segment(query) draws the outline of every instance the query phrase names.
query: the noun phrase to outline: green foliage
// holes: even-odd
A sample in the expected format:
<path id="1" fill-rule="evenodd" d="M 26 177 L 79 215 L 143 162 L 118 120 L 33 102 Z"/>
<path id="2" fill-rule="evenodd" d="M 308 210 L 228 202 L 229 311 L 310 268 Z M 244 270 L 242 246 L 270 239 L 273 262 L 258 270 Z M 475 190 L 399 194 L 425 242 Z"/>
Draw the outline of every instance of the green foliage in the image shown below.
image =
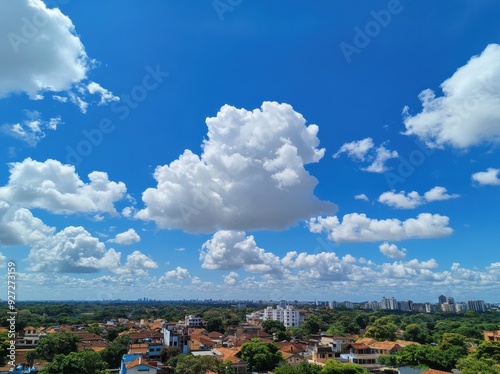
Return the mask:
<path id="1" fill-rule="evenodd" d="M 100 325 L 94 324 L 85 329 L 87 332 L 92 333 L 97 335 L 101 335 L 103 331 L 101 327 L 98 326 Z"/>
<path id="2" fill-rule="evenodd" d="M 112 342 L 118 337 L 119 331 L 117 329 L 113 329 L 109 331 L 106 337 L 108 341 Z"/>
<path id="3" fill-rule="evenodd" d="M 286 331 L 290 339 L 292 338 L 301 339 L 308 339 L 309 335 L 308 331 L 305 329 L 301 327 L 288 327 Z"/>
<path id="4" fill-rule="evenodd" d="M 463 347 L 459 345 L 450 345 L 445 349 L 429 345 L 411 345 L 404 347 L 401 351 L 389 356 L 379 356 L 379 363 L 390 366 L 428 367 L 434 369 L 446 371 L 454 368 L 459 360 L 467 355 L 467 350 Z"/>
<path id="5" fill-rule="evenodd" d="M 266 320 L 261 323 L 262 328 L 266 333 L 271 334 L 279 332 L 282 332 L 286 331 L 286 328 L 282 322 L 274 320 Z"/>
<path id="6" fill-rule="evenodd" d="M 462 335 L 457 333 L 444 333 L 441 338 L 440 342 L 439 343 L 439 348 L 443 349 L 444 350 L 454 347 L 462 348 L 465 352 L 464 353 L 468 352 L 467 351 L 467 346 L 465 340 L 466 340 L 465 336 Z"/>
<path id="7" fill-rule="evenodd" d="M 106 362 L 101 357 L 98 352 L 94 352 L 93 350 L 84 350 L 79 352 L 72 352 L 67 355 L 60 354 L 56 355 L 53 361 L 40 373 L 45 374 L 104 374 L 107 367 Z"/>
<path id="8" fill-rule="evenodd" d="M 130 334 L 123 334 L 123 335 L 113 340 L 112 344 L 108 347 L 99 352 L 101 357 L 107 364 L 107 368 L 119 368 L 121 363 L 121 359 L 124 354 L 128 352 L 128 343 L 130 339 Z"/>
<path id="9" fill-rule="evenodd" d="M 495 342 L 485 341 L 478 346 L 473 354 L 474 357 L 481 360 L 492 360 L 500 364 L 500 342 Z"/>
<path id="10" fill-rule="evenodd" d="M 460 359 L 457 364 L 457 368 L 460 370 L 460 374 L 500 374 L 500 368 L 498 362 L 490 359 L 480 359 L 471 356 Z"/>
<path id="11" fill-rule="evenodd" d="M 218 358 L 213 356 L 198 356 L 186 355 L 184 356 L 179 356 L 176 367 L 175 372 L 177 374 L 197 374 L 204 373 L 208 370 L 212 371 L 217 372 L 221 366 L 221 364 Z"/>
<path id="12" fill-rule="evenodd" d="M 290 365 L 286 365 L 279 367 L 278 368 L 274 370 L 274 374 L 320 374 L 321 372 L 321 366 L 315 364 L 311 364 L 307 362 L 303 362 L 301 363 L 295 367 Z"/>
<path id="13" fill-rule="evenodd" d="M 317 315 L 315 314 L 311 314 L 306 317 L 303 328 L 307 330 L 309 334 L 317 334 L 320 330 L 324 331 L 328 329 L 328 325 Z"/>
<path id="14" fill-rule="evenodd" d="M 221 318 L 216 317 L 212 317 L 208 319 L 207 318 L 205 329 L 209 332 L 214 332 L 212 331 L 218 332 L 222 332 L 224 331 L 223 322 Z"/>
<path id="15" fill-rule="evenodd" d="M 37 357 L 47 361 L 52 361 L 57 354 L 67 355 L 72 352 L 77 352 L 77 342 L 79 341 L 79 337 L 73 333 L 63 331 L 51 334 L 41 337 L 41 338 L 35 351 L 36 358 Z"/>
<path id="16" fill-rule="evenodd" d="M 328 360 L 325 365 L 320 372 L 320 374 L 370 374 L 367 370 L 360 366 L 355 364 L 342 364 L 337 361 L 333 360 Z"/>
<path id="17" fill-rule="evenodd" d="M 327 331 L 327 335 L 334 336 L 344 336 L 346 332 L 345 329 L 345 328 L 341 322 L 336 322 L 330 326 Z"/>
<path id="18" fill-rule="evenodd" d="M 251 342 L 243 344 L 241 348 L 241 358 L 248 363 L 248 371 L 272 371 L 279 363 L 283 359 L 281 353 L 275 343 L 268 343 L 262 342 L 257 339 L 253 339 Z"/>
<path id="19" fill-rule="evenodd" d="M 181 354 L 180 348 L 167 346 L 168 347 L 163 347 L 160 353 L 160 359 L 163 363 L 167 363 L 172 358 Z"/>
<path id="20" fill-rule="evenodd" d="M 373 323 L 367 330 L 365 334 L 366 337 L 370 337 L 378 341 L 383 341 L 388 340 L 393 341 L 397 339 L 396 333 L 397 327 L 389 317 L 386 316 L 376 319 Z"/>
<path id="21" fill-rule="evenodd" d="M 405 331 L 403 334 L 403 339 L 406 340 L 416 342 L 423 344 L 429 342 L 430 342 L 431 338 L 428 332 L 422 325 L 414 323 L 413 323 L 406 325 Z"/>

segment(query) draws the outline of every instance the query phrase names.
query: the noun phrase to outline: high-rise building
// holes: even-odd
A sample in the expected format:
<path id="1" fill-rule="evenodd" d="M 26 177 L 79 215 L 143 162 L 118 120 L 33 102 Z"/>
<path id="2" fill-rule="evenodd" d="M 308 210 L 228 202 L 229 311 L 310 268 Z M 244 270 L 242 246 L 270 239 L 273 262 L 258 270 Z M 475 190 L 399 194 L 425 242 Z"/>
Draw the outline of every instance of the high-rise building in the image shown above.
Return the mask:
<path id="1" fill-rule="evenodd" d="M 446 296 L 442 295 L 441 294 L 438 298 L 439 304 L 442 304 L 446 302 L 447 300 Z"/>
<path id="2" fill-rule="evenodd" d="M 482 300 L 471 300 L 473 301 L 468 301 L 468 308 L 471 310 L 478 312 L 486 312 L 486 306 L 484 301 Z"/>
<path id="3" fill-rule="evenodd" d="M 383 297 L 380 303 L 380 308 L 383 309 L 396 310 L 397 308 L 397 302 L 395 298 L 391 298 L 387 299 L 388 298 Z"/>
<path id="4" fill-rule="evenodd" d="M 300 325 L 300 315 L 299 311 L 295 309 L 290 304 L 284 308 L 278 305 L 275 310 L 270 306 L 264 309 L 263 320 L 274 320 L 282 322 L 285 327 L 296 327 Z"/>

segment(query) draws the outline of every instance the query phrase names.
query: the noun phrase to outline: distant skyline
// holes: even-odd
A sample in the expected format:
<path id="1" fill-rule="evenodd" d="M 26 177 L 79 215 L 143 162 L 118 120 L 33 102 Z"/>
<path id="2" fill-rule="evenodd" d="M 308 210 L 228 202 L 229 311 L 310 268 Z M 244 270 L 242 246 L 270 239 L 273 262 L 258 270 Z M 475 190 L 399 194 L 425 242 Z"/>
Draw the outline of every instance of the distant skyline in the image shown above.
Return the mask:
<path id="1" fill-rule="evenodd" d="M 430 302 L 428 294 L 444 294 L 458 301 L 479 300 L 497 303 L 500 284 L 500 160 L 500 31 L 498 2 L 381 0 L 348 2 L 208 1 L 194 4 L 170 0 L 114 2 L 55 0 L 0 1 L 0 274 L 7 284 L 7 260 L 16 262 L 18 300 L 119 299 L 307 299 L 364 301 L 390 297 Z"/>

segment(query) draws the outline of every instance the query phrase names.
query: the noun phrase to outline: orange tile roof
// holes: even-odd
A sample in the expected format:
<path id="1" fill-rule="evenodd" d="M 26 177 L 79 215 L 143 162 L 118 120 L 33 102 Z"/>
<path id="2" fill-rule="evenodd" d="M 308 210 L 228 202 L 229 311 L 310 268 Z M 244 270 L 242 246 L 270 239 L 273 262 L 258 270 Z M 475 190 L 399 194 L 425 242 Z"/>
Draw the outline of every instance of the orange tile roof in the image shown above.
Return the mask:
<path id="1" fill-rule="evenodd" d="M 420 373 L 423 374 L 450 374 L 451 372 L 442 371 L 433 369 L 430 369 L 426 370 Z"/>
<path id="2" fill-rule="evenodd" d="M 368 344 L 368 345 L 377 342 L 376 340 L 368 337 L 364 337 L 366 338 L 359 339 L 355 342 L 357 343 L 361 343 Z"/>
<path id="3" fill-rule="evenodd" d="M 240 358 L 236 356 L 240 353 L 240 350 L 236 348 L 217 348 L 216 350 L 223 354 L 223 360 L 221 361 L 225 361 L 229 360 L 234 363 L 239 363 L 244 361 Z"/>
<path id="4" fill-rule="evenodd" d="M 404 347 L 412 344 L 419 345 L 420 345 L 420 343 L 411 341 L 401 340 L 399 339 L 394 342 L 398 344 L 402 347 Z"/>
<path id="5" fill-rule="evenodd" d="M 127 369 L 140 365 L 144 365 L 155 368 L 146 361 L 143 362 L 142 357 L 140 357 L 125 364 L 125 366 Z"/>
<path id="6" fill-rule="evenodd" d="M 276 344 L 281 351 L 284 352 L 293 352 L 291 353 L 305 352 L 308 348 L 302 344 L 298 343 L 282 342 L 277 342 Z"/>
<path id="7" fill-rule="evenodd" d="M 392 350 L 399 348 L 401 348 L 401 346 L 395 342 L 391 341 L 386 341 L 382 342 L 376 342 L 372 344 L 369 345 L 370 347 L 375 349 Z"/>

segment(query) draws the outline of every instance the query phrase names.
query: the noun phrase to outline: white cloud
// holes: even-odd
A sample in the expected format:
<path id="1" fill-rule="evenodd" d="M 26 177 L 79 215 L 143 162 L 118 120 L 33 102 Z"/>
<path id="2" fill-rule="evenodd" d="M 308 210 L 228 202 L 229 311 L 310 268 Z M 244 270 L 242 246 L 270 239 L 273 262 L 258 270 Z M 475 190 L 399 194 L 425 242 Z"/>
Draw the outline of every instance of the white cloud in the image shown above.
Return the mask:
<path id="1" fill-rule="evenodd" d="M 300 253 L 294 252 L 288 252 L 282 260 L 283 264 L 290 268 L 298 268 L 302 270 L 298 273 L 299 279 L 332 280 L 340 281 L 347 279 L 349 274 L 353 272 L 353 264 L 356 260 L 351 256 L 350 256 L 339 259 L 335 253 L 331 252 L 321 252 L 317 254 Z"/>
<path id="2" fill-rule="evenodd" d="M 86 78 L 89 67 L 89 60 L 86 54 L 84 47 L 76 33 L 72 21 L 57 8 L 48 9 L 41 0 L 19 0 L 14 2 L 0 1 L 0 32 L 3 36 L 0 41 L 0 98 L 10 94 L 24 92 L 34 99 L 40 97 L 40 93 L 47 91 L 55 92 L 68 90 L 74 84 Z"/>
<path id="3" fill-rule="evenodd" d="M 111 242 L 124 245 L 129 245 L 134 244 L 140 241 L 141 239 L 140 237 L 133 228 L 130 229 L 122 233 L 117 234 L 114 239 L 110 239 L 109 242 Z"/>
<path id="4" fill-rule="evenodd" d="M 360 161 L 365 161 L 367 153 L 374 147 L 373 139 L 369 137 L 364 139 L 343 144 L 339 150 L 332 157 L 337 158 L 343 153 L 347 153 L 348 157 L 355 160 Z"/>
<path id="5" fill-rule="evenodd" d="M 157 184 L 156 188 L 147 188 L 142 197 L 147 207 L 137 213 L 136 217 L 146 220 L 154 220 L 160 228 L 179 228 L 191 232 L 214 231 L 220 229 L 284 229 L 318 212 L 335 211 L 334 204 L 318 200 L 313 192 L 318 181 L 305 170 L 304 165 L 320 161 L 324 154 L 324 149 L 319 149 L 318 125 L 305 126 L 305 119 L 289 105 L 272 102 L 264 102 L 261 108 L 250 111 L 225 105 L 220 110 L 216 117 L 206 119 L 208 130 L 207 138 L 204 142 L 201 157 L 187 150 L 176 160 L 167 165 L 157 167 L 154 174 Z"/>
<path id="6" fill-rule="evenodd" d="M 203 244 L 200 256 L 200 261 L 202 261 L 202 268 L 213 270 L 234 270 L 242 268 L 250 272 L 279 274 L 283 272 L 279 257 L 258 247 L 253 236 L 246 236 L 244 231 L 227 231 L 223 230 L 217 232 L 207 241 Z"/>
<path id="7" fill-rule="evenodd" d="M 373 160 L 372 164 L 367 167 L 361 170 L 374 173 L 383 173 L 390 169 L 384 164 L 389 160 L 393 158 L 398 158 L 398 151 L 391 151 L 387 149 L 382 145 L 376 149 L 376 155 L 374 160 Z"/>
<path id="8" fill-rule="evenodd" d="M 31 264 L 31 271 L 40 271 L 70 273 L 86 273 L 95 272 L 102 268 L 111 267 L 116 267 L 119 262 L 119 255 L 114 250 L 106 251 L 104 244 L 94 237 L 82 227 L 69 226 L 39 244 L 35 244 L 31 249 L 28 259 Z"/>
<path id="9" fill-rule="evenodd" d="M 392 241 L 398 241 L 407 239 L 428 238 L 437 238 L 450 235 L 453 231 L 448 225 L 450 221 L 448 217 L 436 214 L 424 213 L 419 214 L 416 218 L 411 218 L 404 221 L 395 218 L 382 220 L 368 218 L 365 214 L 354 213 L 344 215 L 341 223 L 337 216 L 319 217 L 310 219 L 308 223 L 310 231 L 314 233 L 327 232 L 330 240 L 337 242 L 359 242 Z"/>
<path id="10" fill-rule="evenodd" d="M 123 275 L 145 275 L 147 269 L 155 269 L 159 266 L 151 259 L 139 251 L 135 251 L 127 256 L 125 264 L 121 264 L 121 253 L 116 251 L 112 248 L 107 251 L 104 244 L 82 227 L 68 226 L 54 235 L 48 236 L 32 245 L 28 259 L 31 265 L 30 270 L 37 272 L 62 273 L 93 273 L 103 270 L 108 270 L 113 273 Z"/>
<path id="11" fill-rule="evenodd" d="M 415 190 L 407 194 L 403 191 L 396 193 L 389 191 L 381 194 L 379 197 L 378 201 L 383 204 L 393 207 L 401 209 L 412 209 L 422 204 L 423 198 Z"/>
<path id="12" fill-rule="evenodd" d="M 395 244 L 390 244 L 387 242 L 383 242 L 385 243 L 380 244 L 379 248 L 380 252 L 384 254 L 386 256 L 392 259 L 400 259 L 405 257 L 407 252 L 408 251 L 404 248 L 403 247 L 400 251 L 398 248 Z"/>
<path id="13" fill-rule="evenodd" d="M 357 200 L 369 201 L 368 197 L 364 194 L 358 194 L 357 196 L 356 194 L 354 198 Z"/>
<path id="14" fill-rule="evenodd" d="M 429 89 L 422 91 L 419 96 L 424 110 L 412 117 L 406 107 L 403 113 L 406 130 L 405 135 L 415 135 L 430 147 L 441 148 L 448 146 L 463 149 L 484 143 L 498 144 L 500 140 L 500 113 L 498 109 L 500 105 L 500 44 L 489 44 L 479 56 L 473 56 L 465 65 L 461 67 L 448 79 L 440 85 L 444 95 L 437 98 L 433 91 Z"/>
<path id="15" fill-rule="evenodd" d="M 14 202 L 28 208 L 41 208 L 56 213 L 97 212 L 105 212 L 113 215 L 117 213 L 113 204 L 125 196 L 126 188 L 124 182 L 110 182 L 106 173 L 94 171 L 88 175 L 90 183 L 84 183 L 75 172 L 74 166 L 61 164 L 59 161 L 50 159 L 44 162 L 39 162 L 28 158 L 23 161 L 10 164 L 10 176 L 8 184 L 0 189 L 0 198 L 10 202 Z"/>
<path id="16" fill-rule="evenodd" d="M 437 186 L 424 193 L 424 199 L 428 202 L 436 201 L 440 201 L 452 199 L 460 197 L 460 195 L 458 194 L 448 194 L 446 188 L 439 186 Z"/>
<path id="17" fill-rule="evenodd" d="M 493 168 L 489 168 L 484 172 L 478 172 L 473 174 L 472 176 L 472 180 L 477 182 L 482 185 L 500 185 L 500 180 L 499 176 L 500 172 L 500 169 Z"/>
<path id="18" fill-rule="evenodd" d="M 47 121 L 41 119 L 41 114 L 36 111 L 25 111 L 28 118 L 18 123 L 10 124 L 6 123 L 1 126 L 2 132 L 10 136 L 18 139 L 26 143 L 31 146 L 36 146 L 37 143 L 46 136 L 46 130 L 56 131 L 58 125 L 62 123 L 61 117 L 55 117 L 51 118 Z"/>
<path id="19" fill-rule="evenodd" d="M 144 276 L 146 274 L 146 270 L 158 268 L 158 264 L 153 260 L 144 254 L 139 251 L 135 251 L 128 255 L 126 261 L 124 265 L 119 264 L 116 266 L 108 266 L 109 270 L 116 274 L 135 275 L 140 275 Z M 118 264 L 120 258 L 121 253 L 118 253 Z"/>
<path id="20" fill-rule="evenodd" d="M 177 266 L 175 270 L 172 270 L 165 273 L 165 278 L 168 279 L 183 280 L 187 278 L 189 278 L 189 272 L 187 269 Z"/>
<path id="21" fill-rule="evenodd" d="M 228 285 L 234 285 L 238 282 L 239 276 L 236 272 L 230 272 L 230 273 L 224 276 L 223 275 L 224 281 L 224 283 Z"/>
<path id="22" fill-rule="evenodd" d="M 52 235 L 55 229 L 46 225 L 39 219 L 33 216 L 31 212 L 27 209 L 12 205 L 4 201 L 0 200 L 0 244 L 5 245 L 30 244 L 34 244 L 45 240 L 48 236 Z"/>
<path id="23" fill-rule="evenodd" d="M 102 87 L 102 86 L 95 82 L 91 82 L 87 85 L 87 89 L 90 94 L 96 94 L 100 95 L 100 101 L 98 105 L 105 105 L 111 102 L 120 100 L 120 98 L 114 95 L 108 90 Z"/>
<path id="24" fill-rule="evenodd" d="M 403 191 L 396 193 L 392 191 L 385 192 L 380 195 L 378 201 L 383 204 L 400 209 L 412 209 L 429 202 L 447 200 L 460 197 L 460 194 L 448 194 L 446 188 L 440 186 L 436 186 L 426 192 L 421 196 L 418 192 L 414 191 L 407 193 Z"/>
<path id="25" fill-rule="evenodd" d="M 360 168 L 364 171 L 376 173 L 383 173 L 389 169 L 385 164 L 388 160 L 398 157 L 398 152 L 388 150 L 383 144 L 375 148 L 372 138 L 368 138 L 343 144 L 339 151 L 332 156 L 337 159 L 342 153 L 347 153 L 348 157 L 352 159 L 356 162 L 371 162 L 367 167 Z"/>

